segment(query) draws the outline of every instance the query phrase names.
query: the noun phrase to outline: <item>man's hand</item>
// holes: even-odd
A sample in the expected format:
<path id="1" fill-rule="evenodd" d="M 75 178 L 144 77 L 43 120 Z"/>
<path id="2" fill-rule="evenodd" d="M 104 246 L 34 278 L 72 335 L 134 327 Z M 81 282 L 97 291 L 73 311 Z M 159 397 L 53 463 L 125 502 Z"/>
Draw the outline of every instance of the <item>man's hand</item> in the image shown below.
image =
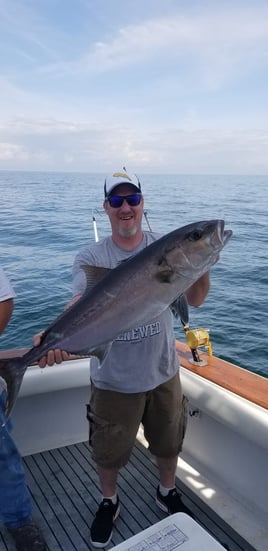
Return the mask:
<path id="1" fill-rule="evenodd" d="M 44 368 L 46 365 L 51 366 L 56 363 L 59 364 L 69 359 L 69 354 L 66 352 L 59 349 L 54 349 L 56 350 L 50 350 L 47 355 L 42 357 L 38 362 L 38 364 L 40 368 Z M 43 332 L 39 332 L 41 333 L 36 334 L 33 339 L 34 343 L 35 347 L 40 345 Z"/>

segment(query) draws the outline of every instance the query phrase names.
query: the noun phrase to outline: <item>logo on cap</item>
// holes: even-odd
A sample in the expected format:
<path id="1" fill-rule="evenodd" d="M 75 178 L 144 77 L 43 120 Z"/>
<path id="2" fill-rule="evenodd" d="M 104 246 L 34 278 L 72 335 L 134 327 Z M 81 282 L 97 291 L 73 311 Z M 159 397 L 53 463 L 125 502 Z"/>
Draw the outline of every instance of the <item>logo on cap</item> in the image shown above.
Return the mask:
<path id="1" fill-rule="evenodd" d="M 131 178 L 125 173 L 121 173 L 117 172 L 119 173 L 115 173 L 114 172 L 113 177 L 118 177 L 127 178 L 130 182 L 131 180 Z"/>

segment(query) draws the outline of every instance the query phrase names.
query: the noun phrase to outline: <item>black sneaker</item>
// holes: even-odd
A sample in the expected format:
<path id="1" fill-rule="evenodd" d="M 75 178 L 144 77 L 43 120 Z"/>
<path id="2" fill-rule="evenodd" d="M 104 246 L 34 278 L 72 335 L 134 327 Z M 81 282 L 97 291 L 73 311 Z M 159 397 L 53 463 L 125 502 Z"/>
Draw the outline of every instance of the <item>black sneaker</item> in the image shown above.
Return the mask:
<path id="1" fill-rule="evenodd" d="M 44 551 L 47 549 L 46 544 L 41 531 L 39 527 L 32 521 L 26 524 L 21 526 L 17 528 L 9 528 L 8 531 L 12 535 L 17 551 Z"/>
<path id="2" fill-rule="evenodd" d="M 156 503 L 159 507 L 161 509 L 169 514 L 173 514 L 178 512 L 182 512 L 186 513 L 192 517 L 192 512 L 184 505 L 178 492 L 176 488 L 170 490 L 166 497 L 161 495 L 158 485 L 156 497 Z"/>
<path id="3" fill-rule="evenodd" d="M 112 536 L 113 528 L 114 523 L 119 514 L 120 510 L 119 498 L 117 496 L 117 501 L 115 506 L 111 500 L 112 499 L 105 498 L 101 503 L 93 521 L 91 529 L 90 542 L 93 546 L 101 548 L 107 545 L 110 541 Z"/>

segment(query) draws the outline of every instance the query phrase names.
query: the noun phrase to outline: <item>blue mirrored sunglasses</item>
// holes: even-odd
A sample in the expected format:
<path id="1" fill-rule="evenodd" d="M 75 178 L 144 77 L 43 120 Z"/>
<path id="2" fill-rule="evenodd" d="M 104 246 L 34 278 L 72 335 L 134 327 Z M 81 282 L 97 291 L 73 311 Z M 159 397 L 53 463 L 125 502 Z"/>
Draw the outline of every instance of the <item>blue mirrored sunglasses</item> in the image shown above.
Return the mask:
<path id="1" fill-rule="evenodd" d="M 109 203 L 109 205 L 113 208 L 118 208 L 122 206 L 124 201 L 126 201 L 129 206 L 137 206 L 141 203 L 142 195 L 140 194 L 130 194 L 132 195 L 122 196 L 118 195 L 110 196 L 107 199 Z"/>

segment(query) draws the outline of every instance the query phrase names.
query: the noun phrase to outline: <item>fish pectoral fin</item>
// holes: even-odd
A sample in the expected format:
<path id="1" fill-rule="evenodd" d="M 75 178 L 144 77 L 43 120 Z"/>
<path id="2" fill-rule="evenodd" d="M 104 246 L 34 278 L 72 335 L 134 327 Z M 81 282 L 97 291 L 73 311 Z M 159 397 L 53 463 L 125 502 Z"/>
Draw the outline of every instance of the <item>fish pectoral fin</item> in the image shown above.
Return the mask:
<path id="1" fill-rule="evenodd" d="M 189 324 L 189 315 L 188 302 L 185 294 L 180 294 L 170 306 L 170 308 L 173 314 L 176 319 L 180 319 L 183 325 L 184 326 Z"/>
<path id="2" fill-rule="evenodd" d="M 87 284 L 86 292 L 91 290 L 107 275 L 111 272 L 111 268 L 106 268 L 89 265 L 81 265 L 81 267 L 84 271 L 86 276 Z"/>
<path id="3" fill-rule="evenodd" d="M 155 275 L 155 278 L 161 283 L 166 283 L 170 284 L 171 283 L 176 279 L 177 279 L 177 275 L 174 271 L 172 267 L 171 267 L 166 263 L 167 264 L 162 263 L 164 264 L 160 266 Z"/>
<path id="4" fill-rule="evenodd" d="M 101 345 L 90 352 L 90 353 L 92 356 L 96 356 L 99 360 L 101 366 L 107 355 L 110 350 L 112 343 L 107 343 L 109 344 Z"/>

